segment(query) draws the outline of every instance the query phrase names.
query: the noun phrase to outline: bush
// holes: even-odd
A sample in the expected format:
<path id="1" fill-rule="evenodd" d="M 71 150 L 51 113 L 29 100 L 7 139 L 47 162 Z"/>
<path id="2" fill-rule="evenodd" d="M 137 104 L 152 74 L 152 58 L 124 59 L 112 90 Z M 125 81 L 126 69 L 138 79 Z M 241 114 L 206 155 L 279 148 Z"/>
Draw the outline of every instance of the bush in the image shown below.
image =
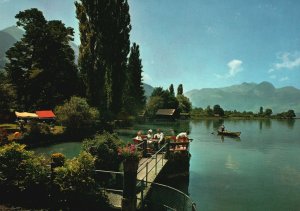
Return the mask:
<path id="1" fill-rule="evenodd" d="M 96 121 L 99 117 L 99 113 L 97 109 L 90 107 L 86 100 L 86 99 L 74 96 L 70 99 L 71 100 L 65 102 L 63 106 L 58 106 L 55 108 L 55 112 L 57 116 L 57 121 L 62 124 L 66 127 L 66 132 L 75 136 L 79 135 L 83 135 L 94 132 L 96 125 Z"/>
<path id="2" fill-rule="evenodd" d="M 74 209 L 79 210 L 88 210 L 94 208 L 99 205 L 105 201 L 104 197 L 100 194 L 99 189 L 96 184 L 94 177 L 94 157 L 90 153 L 86 152 L 81 152 L 78 158 L 75 158 L 71 160 L 67 160 L 64 166 L 55 168 L 54 171 L 54 184 L 56 188 L 56 193 L 55 191 L 54 196 L 56 203 L 60 208 L 64 208 L 72 210 Z"/>
<path id="3" fill-rule="evenodd" d="M 91 154 L 96 157 L 95 164 L 96 169 L 109 170 L 117 171 L 119 168 L 121 161 L 118 155 L 118 147 L 125 143 L 121 141 L 115 134 L 112 134 L 105 132 L 104 133 L 100 135 L 96 135 L 94 139 L 86 139 L 83 144 L 83 149 Z"/>
<path id="4" fill-rule="evenodd" d="M 28 204 L 36 204 L 35 199 L 38 198 L 42 200 L 38 201 L 42 204 L 44 200 L 47 200 L 48 193 L 47 188 L 50 181 L 49 177 L 50 173 L 49 161 L 41 156 L 37 156 L 32 152 L 24 150 L 25 145 L 21 145 L 13 142 L 4 146 L 0 148 L 0 185 L 1 195 L 6 196 L 4 197 L 25 202 Z"/>

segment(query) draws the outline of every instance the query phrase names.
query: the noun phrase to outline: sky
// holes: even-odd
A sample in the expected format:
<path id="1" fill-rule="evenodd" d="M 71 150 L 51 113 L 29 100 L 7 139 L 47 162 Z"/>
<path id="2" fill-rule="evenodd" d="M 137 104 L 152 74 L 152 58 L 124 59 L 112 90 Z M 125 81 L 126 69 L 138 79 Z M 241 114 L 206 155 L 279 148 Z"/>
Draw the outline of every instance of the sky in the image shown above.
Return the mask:
<path id="1" fill-rule="evenodd" d="M 259 83 L 263 81 L 269 81 L 276 87 L 293 86 L 300 89 L 300 0 L 253 0 L 249 1 L 239 0 L 129 0 L 132 29 L 130 33 L 131 43 L 136 42 L 140 47 L 140 54 L 143 66 L 143 76 L 144 82 L 156 87 L 160 86 L 167 89 L 171 83 L 176 89 L 179 84 L 183 84 L 184 92 L 194 89 L 223 87 L 246 82 L 252 82 Z M 74 0 L 0 0 L 0 30 L 16 24 L 15 16 L 18 11 L 35 7 L 42 11 L 47 20 L 59 19 L 75 30 L 75 42 L 79 44 L 78 22 L 76 18 Z"/>

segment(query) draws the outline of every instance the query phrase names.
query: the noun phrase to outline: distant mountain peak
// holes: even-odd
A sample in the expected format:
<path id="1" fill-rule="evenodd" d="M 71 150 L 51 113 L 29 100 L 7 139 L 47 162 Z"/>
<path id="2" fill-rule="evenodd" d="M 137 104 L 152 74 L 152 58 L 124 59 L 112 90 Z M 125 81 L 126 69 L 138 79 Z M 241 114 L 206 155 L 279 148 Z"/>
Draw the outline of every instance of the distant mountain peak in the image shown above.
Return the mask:
<path id="1" fill-rule="evenodd" d="M 267 108 L 271 108 L 274 113 L 286 111 L 292 109 L 296 112 L 300 112 L 300 90 L 290 86 L 281 88 L 275 88 L 273 84 L 264 80 L 263 82 L 259 83 L 249 83 L 245 82 L 240 84 L 221 88 L 205 88 L 198 90 L 195 89 L 185 93 L 185 95 L 189 97 L 194 107 L 200 107 L 204 108 L 208 106 L 208 105 L 212 106 L 218 104 L 226 110 L 252 111 L 254 112 L 258 111 L 260 106 Z"/>
<path id="2" fill-rule="evenodd" d="M 7 33 L 9 34 L 17 40 L 20 40 L 23 36 L 25 32 L 21 29 L 16 26 L 12 26 L 8 27 L 2 30 L 2 31 Z"/>

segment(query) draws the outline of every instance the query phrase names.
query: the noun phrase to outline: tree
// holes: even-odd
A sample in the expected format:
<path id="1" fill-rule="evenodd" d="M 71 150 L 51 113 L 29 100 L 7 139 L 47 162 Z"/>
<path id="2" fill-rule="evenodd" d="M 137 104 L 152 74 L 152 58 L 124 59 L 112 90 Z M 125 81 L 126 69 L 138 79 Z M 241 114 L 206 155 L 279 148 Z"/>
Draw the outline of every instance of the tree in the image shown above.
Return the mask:
<path id="1" fill-rule="evenodd" d="M 295 118 L 296 116 L 294 110 L 288 110 L 286 115 L 288 119 L 289 118 Z"/>
<path id="2" fill-rule="evenodd" d="M 179 103 L 178 110 L 179 108 L 179 113 L 189 113 L 191 111 L 192 107 L 192 105 L 188 97 L 187 97 L 183 95 L 177 95 L 177 97 L 176 97 Z"/>
<path id="3" fill-rule="evenodd" d="M 172 83 L 169 87 L 169 91 L 171 95 L 175 96 L 175 94 L 173 85 Z"/>
<path id="4" fill-rule="evenodd" d="M 217 104 L 218 105 L 214 105 L 213 110 L 213 112 L 215 115 L 224 116 L 224 111 L 221 107 L 221 106 Z"/>
<path id="5" fill-rule="evenodd" d="M 205 111 L 208 116 L 212 116 L 213 115 L 213 111 L 209 105 L 208 105 L 206 109 L 205 110 Z"/>
<path id="6" fill-rule="evenodd" d="M 64 105 L 58 106 L 55 108 L 55 112 L 57 117 L 57 121 L 61 123 L 67 128 L 67 132 L 68 132 L 74 135 L 85 133 L 88 133 L 89 131 L 94 129 L 96 120 L 99 119 L 99 113 L 97 109 L 90 107 L 86 100 L 86 99 L 74 96 L 70 100 L 65 102 Z"/>
<path id="7" fill-rule="evenodd" d="M 265 110 L 265 116 L 270 117 L 271 116 L 273 112 L 272 113 L 272 109 L 268 108 Z"/>
<path id="8" fill-rule="evenodd" d="M 131 48 L 128 65 L 127 78 L 126 83 L 126 87 L 125 91 L 127 94 L 123 97 L 125 102 L 124 105 L 127 109 L 126 110 L 130 111 L 134 114 L 135 112 L 140 110 L 145 106 L 146 100 L 145 93 L 142 80 L 142 67 L 139 50 L 139 46 L 134 43 L 133 42 L 133 46 Z"/>
<path id="9" fill-rule="evenodd" d="M 24 109 L 34 109 L 51 108 L 67 99 L 72 95 L 77 93 L 78 82 L 77 71 L 74 61 L 75 59 L 74 52 L 68 43 L 73 39 L 73 29 L 64 25 L 61 21 L 47 21 L 40 10 L 34 9 L 29 9 L 18 13 L 16 17 L 18 20 L 16 25 L 24 28 L 25 32 L 24 36 L 20 41 L 16 42 L 12 48 L 7 51 L 7 57 L 9 61 L 6 65 L 5 69 L 10 83 L 15 87 L 20 106 L 24 104 Z"/>
<path id="10" fill-rule="evenodd" d="M 75 3 L 76 7 L 77 17 L 79 21 L 80 34 L 82 43 L 80 47 L 79 65 L 87 87 L 87 95 L 89 102 L 91 102 L 93 106 L 116 113 L 120 112 L 123 106 L 123 92 L 125 84 L 127 59 L 130 47 L 129 34 L 131 27 L 130 23 L 129 6 L 127 0 L 121 0 L 117 1 L 113 0 L 100 1 L 96 0 L 82 0 Z"/>
<path id="11" fill-rule="evenodd" d="M 182 95 L 183 93 L 183 85 L 181 84 L 180 83 L 177 89 L 177 95 Z"/>
<path id="12" fill-rule="evenodd" d="M 263 108 L 264 107 L 260 107 L 259 114 L 259 115 L 263 115 L 263 111 L 264 113 Z"/>

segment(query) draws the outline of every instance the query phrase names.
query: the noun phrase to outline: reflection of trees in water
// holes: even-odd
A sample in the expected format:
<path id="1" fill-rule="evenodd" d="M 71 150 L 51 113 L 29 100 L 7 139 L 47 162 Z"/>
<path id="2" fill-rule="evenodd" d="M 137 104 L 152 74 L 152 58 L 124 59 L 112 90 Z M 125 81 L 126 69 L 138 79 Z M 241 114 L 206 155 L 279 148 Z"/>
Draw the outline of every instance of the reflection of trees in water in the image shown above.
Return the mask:
<path id="1" fill-rule="evenodd" d="M 293 119 L 287 119 L 285 120 L 278 120 L 278 122 L 282 125 L 286 126 L 290 129 L 293 129 L 294 127 L 295 121 L 297 120 Z"/>
<path id="2" fill-rule="evenodd" d="M 211 127 L 211 123 L 212 125 L 213 120 L 203 120 L 206 122 L 204 122 L 207 129 L 209 130 Z"/>
<path id="3" fill-rule="evenodd" d="M 259 120 L 259 129 L 262 130 L 263 128 L 267 128 L 267 129 L 271 128 L 272 124 L 272 120 L 270 119 L 265 119 L 263 120 Z"/>
<path id="4" fill-rule="evenodd" d="M 291 120 L 287 120 L 287 126 L 291 129 L 293 129 L 295 123 L 295 119 L 289 119 Z"/>
<path id="5" fill-rule="evenodd" d="M 221 126 L 223 123 L 224 125 L 224 119 L 217 119 L 219 120 L 214 120 L 213 123 L 213 128 L 214 130 L 218 130 Z"/>

